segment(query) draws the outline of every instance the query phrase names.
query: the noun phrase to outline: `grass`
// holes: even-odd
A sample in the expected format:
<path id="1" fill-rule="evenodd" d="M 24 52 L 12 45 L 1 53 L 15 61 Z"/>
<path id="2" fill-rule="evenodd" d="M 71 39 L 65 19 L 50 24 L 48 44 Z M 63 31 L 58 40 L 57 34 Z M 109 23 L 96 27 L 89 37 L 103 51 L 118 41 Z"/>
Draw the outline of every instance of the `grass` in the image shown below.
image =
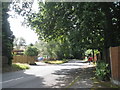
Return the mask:
<path id="1" fill-rule="evenodd" d="M 8 72 L 12 72 L 21 70 L 25 70 L 30 68 L 29 65 L 25 64 L 16 63 L 12 64 L 12 66 L 7 66 L 2 68 L 3 70 L 2 69 L 3 73 Z"/>
<path id="2" fill-rule="evenodd" d="M 17 63 L 16 64 L 12 64 L 12 67 L 18 69 L 23 70 L 31 68 L 26 64 L 23 64 Z"/>
<path id="3" fill-rule="evenodd" d="M 69 61 L 67 60 L 56 60 L 52 61 L 44 61 L 45 63 L 54 64 L 61 64 Z"/>

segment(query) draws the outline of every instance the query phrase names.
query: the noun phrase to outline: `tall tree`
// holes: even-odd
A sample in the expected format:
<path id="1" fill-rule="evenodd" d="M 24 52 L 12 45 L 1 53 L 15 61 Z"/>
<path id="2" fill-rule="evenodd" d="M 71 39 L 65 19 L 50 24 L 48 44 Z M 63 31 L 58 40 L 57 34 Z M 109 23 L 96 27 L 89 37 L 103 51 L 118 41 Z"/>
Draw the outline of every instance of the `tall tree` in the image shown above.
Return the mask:
<path id="1" fill-rule="evenodd" d="M 8 64 L 11 65 L 12 61 L 12 55 L 13 43 L 14 37 L 12 31 L 10 29 L 9 23 L 7 19 L 8 19 L 9 15 L 7 13 L 9 9 L 8 10 L 9 4 L 10 3 L 4 3 L 3 1 L 2 6 L 2 56 L 4 56 L 8 58 Z"/>

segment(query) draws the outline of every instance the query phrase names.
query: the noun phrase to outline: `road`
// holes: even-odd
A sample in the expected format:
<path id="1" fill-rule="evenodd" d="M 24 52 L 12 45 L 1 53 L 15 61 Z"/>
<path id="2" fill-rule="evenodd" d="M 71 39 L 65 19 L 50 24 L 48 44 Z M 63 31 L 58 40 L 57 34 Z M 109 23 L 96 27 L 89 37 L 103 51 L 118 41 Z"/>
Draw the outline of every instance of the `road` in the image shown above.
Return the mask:
<path id="1" fill-rule="evenodd" d="M 72 61 L 70 61 L 67 63 L 62 64 L 58 65 L 52 65 L 39 62 L 37 62 L 37 65 L 31 65 L 29 70 L 28 70 L 13 72 L 4 73 L 2 76 L 2 88 L 64 88 L 68 86 L 69 86 L 69 85 L 75 78 L 76 77 L 78 76 L 82 69 L 87 68 L 85 67 L 91 66 L 87 63 L 83 63 L 82 61 L 74 60 Z"/>

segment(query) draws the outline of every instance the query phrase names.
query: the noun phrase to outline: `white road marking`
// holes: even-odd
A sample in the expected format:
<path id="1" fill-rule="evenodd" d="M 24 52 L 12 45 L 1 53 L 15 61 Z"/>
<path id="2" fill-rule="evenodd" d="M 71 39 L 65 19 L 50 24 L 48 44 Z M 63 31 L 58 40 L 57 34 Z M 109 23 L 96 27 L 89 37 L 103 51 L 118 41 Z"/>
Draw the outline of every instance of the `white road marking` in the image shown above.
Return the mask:
<path id="1" fill-rule="evenodd" d="M 0 83 L 6 83 L 11 81 L 18 80 L 23 78 L 25 77 L 21 77 L 19 78 L 13 79 L 1 82 Z"/>

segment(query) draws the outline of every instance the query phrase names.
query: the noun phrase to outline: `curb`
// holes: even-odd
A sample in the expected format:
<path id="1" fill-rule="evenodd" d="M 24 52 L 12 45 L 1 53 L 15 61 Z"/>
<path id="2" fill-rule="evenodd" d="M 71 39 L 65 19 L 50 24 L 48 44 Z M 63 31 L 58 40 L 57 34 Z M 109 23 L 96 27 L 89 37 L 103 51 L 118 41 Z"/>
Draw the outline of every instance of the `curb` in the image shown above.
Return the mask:
<path id="1" fill-rule="evenodd" d="M 78 76 L 70 83 L 69 84 L 66 88 L 69 88 L 74 84 L 80 79 L 80 76 Z"/>

